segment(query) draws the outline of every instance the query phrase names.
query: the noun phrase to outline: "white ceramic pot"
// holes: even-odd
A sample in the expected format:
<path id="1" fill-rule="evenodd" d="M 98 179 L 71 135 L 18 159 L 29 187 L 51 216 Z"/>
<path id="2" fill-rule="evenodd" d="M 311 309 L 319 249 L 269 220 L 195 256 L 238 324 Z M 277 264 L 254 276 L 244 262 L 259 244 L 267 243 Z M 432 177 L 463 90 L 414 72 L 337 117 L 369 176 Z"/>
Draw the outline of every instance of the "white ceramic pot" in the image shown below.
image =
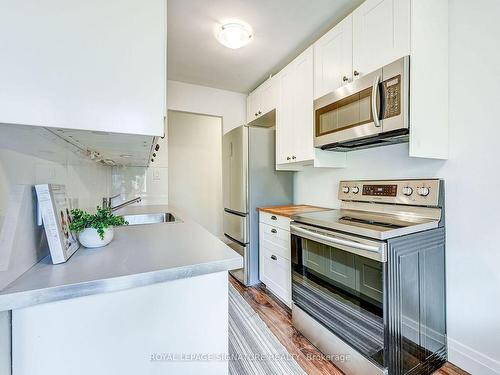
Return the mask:
<path id="1" fill-rule="evenodd" d="M 79 237 L 79 241 L 84 247 L 91 248 L 96 248 L 105 246 L 112 241 L 114 236 L 114 232 L 112 227 L 107 227 L 104 232 L 104 239 L 101 239 L 96 229 L 92 228 L 87 228 L 80 232 Z"/>

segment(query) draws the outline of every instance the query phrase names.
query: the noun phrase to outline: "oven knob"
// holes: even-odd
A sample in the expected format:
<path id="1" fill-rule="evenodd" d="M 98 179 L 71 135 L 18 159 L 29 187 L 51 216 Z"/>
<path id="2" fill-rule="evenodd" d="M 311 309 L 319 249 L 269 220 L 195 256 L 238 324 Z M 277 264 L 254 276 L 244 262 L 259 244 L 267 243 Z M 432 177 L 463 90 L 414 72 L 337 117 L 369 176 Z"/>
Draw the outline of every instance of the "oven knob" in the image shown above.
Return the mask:
<path id="1" fill-rule="evenodd" d="M 350 190 L 349 187 L 345 186 L 342 188 L 342 191 L 343 193 L 348 194 Z"/>
<path id="2" fill-rule="evenodd" d="M 352 188 L 352 193 L 354 194 L 358 194 L 359 192 L 359 187 L 356 186 Z"/>
<path id="3" fill-rule="evenodd" d="M 404 187 L 403 190 L 403 194 L 406 196 L 411 196 L 413 193 L 413 188 L 409 187 Z"/>
<path id="4" fill-rule="evenodd" d="M 418 193 L 419 195 L 424 197 L 428 196 L 430 192 L 429 188 L 425 187 L 420 187 L 422 188 L 418 188 Z"/>

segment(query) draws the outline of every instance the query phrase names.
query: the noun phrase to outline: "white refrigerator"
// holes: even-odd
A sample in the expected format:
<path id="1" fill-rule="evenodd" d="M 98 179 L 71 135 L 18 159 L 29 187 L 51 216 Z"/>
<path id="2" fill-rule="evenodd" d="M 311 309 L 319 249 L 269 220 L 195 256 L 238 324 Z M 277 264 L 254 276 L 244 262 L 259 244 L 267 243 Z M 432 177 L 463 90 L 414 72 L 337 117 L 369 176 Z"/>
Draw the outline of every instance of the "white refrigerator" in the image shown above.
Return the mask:
<path id="1" fill-rule="evenodd" d="M 252 285 L 259 282 L 259 224 L 257 207 L 292 204 L 293 199 L 293 172 L 275 171 L 275 128 L 239 126 L 223 136 L 223 197 L 224 211 L 223 223 L 224 233 L 229 245 L 244 258 L 243 268 L 231 272 L 243 285 Z"/>

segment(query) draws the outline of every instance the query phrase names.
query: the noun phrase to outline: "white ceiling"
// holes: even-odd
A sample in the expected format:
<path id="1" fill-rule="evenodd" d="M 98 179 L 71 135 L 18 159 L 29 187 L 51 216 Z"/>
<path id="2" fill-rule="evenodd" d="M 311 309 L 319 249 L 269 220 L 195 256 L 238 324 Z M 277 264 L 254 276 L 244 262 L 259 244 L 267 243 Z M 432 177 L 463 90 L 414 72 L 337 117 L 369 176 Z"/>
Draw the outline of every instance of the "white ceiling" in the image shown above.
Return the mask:
<path id="1" fill-rule="evenodd" d="M 168 0 L 168 79 L 240 92 L 247 93 L 264 81 L 269 75 L 277 72 L 315 40 L 357 7 L 364 0 Z M 214 37 L 214 26 L 228 19 L 239 19 L 251 25 L 254 32 L 253 41 L 247 46 L 237 50 L 233 50 L 220 45 Z"/>

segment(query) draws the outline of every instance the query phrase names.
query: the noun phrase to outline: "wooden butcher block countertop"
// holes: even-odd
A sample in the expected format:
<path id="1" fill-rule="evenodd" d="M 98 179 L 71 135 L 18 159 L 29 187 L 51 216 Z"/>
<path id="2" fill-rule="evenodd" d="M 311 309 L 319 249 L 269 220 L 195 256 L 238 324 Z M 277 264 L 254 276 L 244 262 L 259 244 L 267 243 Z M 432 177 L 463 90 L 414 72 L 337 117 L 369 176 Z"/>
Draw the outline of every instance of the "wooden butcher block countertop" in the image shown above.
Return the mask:
<path id="1" fill-rule="evenodd" d="M 307 205 L 287 205 L 285 206 L 258 207 L 258 210 L 261 211 L 281 216 L 288 217 L 299 214 L 309 212 L 329 210 L 328 208 L 319 207 L 315 206 Z"/>

